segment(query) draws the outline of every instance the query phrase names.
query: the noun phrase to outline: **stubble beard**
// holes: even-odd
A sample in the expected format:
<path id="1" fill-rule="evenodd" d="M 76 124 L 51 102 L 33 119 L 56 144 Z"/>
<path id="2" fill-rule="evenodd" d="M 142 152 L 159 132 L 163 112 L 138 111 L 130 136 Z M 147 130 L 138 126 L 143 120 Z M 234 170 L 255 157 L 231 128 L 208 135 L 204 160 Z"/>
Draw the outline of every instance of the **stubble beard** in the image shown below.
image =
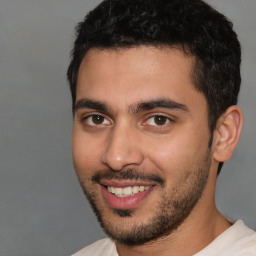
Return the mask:
<path id="1" fill-rule="evenodd" d="M 195 170 L 185 172 L 183 176 L 169 192 L 161 193 L 163 194 L 157 206 L 151 211 L 155 213 L 148 219 L 146 223 L 137 224 L 129 227 L 129 230 L 121 228 L 126 226 L 127 218 L 132 218 L 136 211 L 135 209 L 129 209 L 125 210 L 121 209 L 113 209 L 113 213 L 119 216 L 120 220 L 120 223 L 115 223 L 109 219 L 107 221 L 104 217 L 104 210 L 97 205 L 97 194 L 93 192 L 93 190 L 88 189 L 82 181 L 80 181 L 82 188 L 101 226 L 107 235 L 115 241 L 130 246 L 138 246 L 158 239 L 167 236 L 177 229 L 186 219 L 190 214 L 201 197 L 208 180 L 211 163 L 210 151 L 209 150 L 197 165 Z M 162 188 L 164 192 L 165 184 L 162 184 Z M 131 170 L 134 174 L 137 170 Z"/>

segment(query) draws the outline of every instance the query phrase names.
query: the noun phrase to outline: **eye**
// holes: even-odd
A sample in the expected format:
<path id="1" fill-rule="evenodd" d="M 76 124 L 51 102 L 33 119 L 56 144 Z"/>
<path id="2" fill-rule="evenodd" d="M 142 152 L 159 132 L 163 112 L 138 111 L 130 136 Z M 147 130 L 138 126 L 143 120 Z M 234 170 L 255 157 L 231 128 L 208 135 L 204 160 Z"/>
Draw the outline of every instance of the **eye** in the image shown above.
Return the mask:
<path id="1" fill-rule="evenodd" d="M 91 126 L 106 125 L 110 125 L 111 123 L 108 119 L 101 115 L 95 114 L 94 114 L 83 118 L 82 121 L 86 125 Z"/>
<path id="2" fill-rule="evenodd" d="M 171 122 L 171 119 L 165 116 L 161 115 L 155 115 L 153 116 L 152 116 L 146 120 L 145 124 L 147 125 L 154 126 L 163 126 Z"/>

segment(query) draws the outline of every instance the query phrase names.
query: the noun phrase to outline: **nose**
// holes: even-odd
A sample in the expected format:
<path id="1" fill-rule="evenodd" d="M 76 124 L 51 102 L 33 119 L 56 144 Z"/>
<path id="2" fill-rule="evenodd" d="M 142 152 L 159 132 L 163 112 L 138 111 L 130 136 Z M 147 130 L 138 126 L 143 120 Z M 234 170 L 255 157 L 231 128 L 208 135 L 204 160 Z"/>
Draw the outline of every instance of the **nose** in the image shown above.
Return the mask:
<path id="1" fill-rule="evenodd" d="M 112 129 L 106 140 L 105 148 L 102 155 L 102 162 L 110 168 L 117 171 L 121 170 L 126 167 L 138 166 L 142 163 L 144 158 L 142 148 L 144 148 L 140 144 L 139 136 L 138 132 L 124 125 L 120 125 L 112 128 Z"/>

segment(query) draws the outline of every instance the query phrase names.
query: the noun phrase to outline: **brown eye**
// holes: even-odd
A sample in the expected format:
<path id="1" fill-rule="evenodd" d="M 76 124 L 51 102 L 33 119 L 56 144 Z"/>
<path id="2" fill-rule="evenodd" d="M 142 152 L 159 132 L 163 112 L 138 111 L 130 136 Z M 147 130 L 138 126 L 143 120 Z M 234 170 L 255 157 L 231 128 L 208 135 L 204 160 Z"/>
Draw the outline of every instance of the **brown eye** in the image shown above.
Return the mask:
<path id="1" fill-rule="evenodd" d="M 152 126 L 158 127 L 156 126 L 160 126 L 160 127 L 165 125 L 172 121 L 171 119 L 163 115 L 156 115 L 152 116 L 146 120 L 145 124 L 154 127 Z"/>
<path id="2" fill-rule="evenodd" d="M 88 116 L 84 118 L 83 118 L 82 122 L 86 125 L 89 126 L 103 126 L 101 125 L 107 126 L 111 124 L 110 120 L 108 120 L 108 119 L 101 115 L 95 114 L 93 114 Z"/>
<path id="3" fill-rule="evenodd" d="M 105 118 L 103 116 L 97 115 L 93 115 L 92 118 L 92 122 L 96 125 L 98 125 L 103 124 Z"/>
<path id="4" fill-rule="evenodd" d="M 154 119 L 154 121 L 156 125 L 160 125 L 160 126 L 165 124 L 167 120 L 167 117 L 163 116 L 162 116 L 158 115 L 160 116 L 155 116 Z"/>

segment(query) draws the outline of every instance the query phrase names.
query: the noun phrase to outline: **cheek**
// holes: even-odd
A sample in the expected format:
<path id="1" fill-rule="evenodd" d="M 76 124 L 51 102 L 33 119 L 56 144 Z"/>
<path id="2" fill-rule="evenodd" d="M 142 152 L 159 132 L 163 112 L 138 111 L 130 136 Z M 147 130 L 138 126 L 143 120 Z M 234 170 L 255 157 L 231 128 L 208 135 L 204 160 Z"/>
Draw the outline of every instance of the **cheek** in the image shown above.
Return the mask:
<path id="1" fill-rule="evenodd" d="M 188 156 L 188 152 L 185 152 L 184 149 L 179 149 L 181 148 L 177 147 L 175 143 L 170 143 L 166 142 L 168 143 L 160 143 L 160 146 L 159 144 L 154 146 L 154 148 L 149 151 L 148 156 L 150 160 L 162 173 L 165 177 L 169 176 L 169 175 L 173 176 L 177 175 L 174 173 L 180 173 L 180 172 L 189 161 Z"/>
<path id="2" fill-rule="evenodd" d="M 96 168 L 96 166 L 99 162 L 99 148 L 96 143 L 92 141 L 88 138 L 82 133 L 78 131 L 74 130 L 73 132 L 72 141 L 72 151 L 74 166 L 76 171 L 79 176 L 82 175 L 90 175 L 91 171 L 92 170 Z"/>
<path id="3" fill-rule="evenodd" d="M 207 139 L 203 138 L 199 139 L 198 133 L 193 135 L 193 137 L 191 133 L 186 134 L 166 137 L 165 139 L 157 140 L 151 143 L 155 147 L 148 147 L 147 155 L 151 162 L 162 172 L 164 176 L 178 176 L 182 173 L 192 170 L 195 164 L 200 157 L 201 160 L 201 156 L 205 154 L 205 150 L 207 150 Z"/>

